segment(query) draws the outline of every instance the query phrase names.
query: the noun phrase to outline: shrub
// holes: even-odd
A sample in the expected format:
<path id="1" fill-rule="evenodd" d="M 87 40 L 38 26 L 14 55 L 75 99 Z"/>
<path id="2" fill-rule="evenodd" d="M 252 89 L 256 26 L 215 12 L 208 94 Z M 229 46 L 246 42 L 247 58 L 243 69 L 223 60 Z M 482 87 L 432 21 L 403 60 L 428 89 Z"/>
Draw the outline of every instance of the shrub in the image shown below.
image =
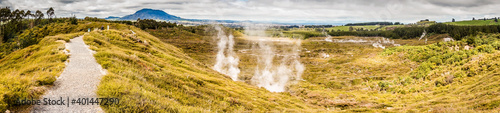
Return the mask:
<path id="1" fill-rule="evenodd" d="M 384 81 L 380 81 L 379 83 L 378 81 L 378 86 L 380 87 L 380 91 L 384 90 L 384 91 L 388 89 L 390 85 L 390 83 Z"/>
<path id="2" fill-rule="evenodd" d="M 343 85 L 339 83 L 334 81 L 331 81 L 327 83 L 326 86 L 327 88 L 338 89 L 342 89 Z"/>
<path id="3" fill-rule="evenodd" d="M 440 77 L 442 78 L 437 78 L 439 79 L 435 80 L 434 84 L 435 82 L 435 86 L 440 87 L 441 86 L 445 86 L 447 84 L 444 79 L 445 78 Z"/>
<path id="4" fill-rule="evenodd" d="M 459 78 L 467 76 L 467 74 L 463 71 L 461 70 L 454 73 L 454 78 Z"/>
<path id="5" fill-rule="evenodd" d="M 476 48 L 480 51 L 478 52 L 481 52 L 492 53 L 494 49 L 493 46 L 489 45 L 482 45 Z"/>
<path id="6" fill-rule="evenodd" d="M 351 84 L 354 85 L 358 85 L 362 83 L 364 81 L 361 79 L 353 79 L 352 81 L 351 79 Z"/>
<path id="7" fill-rule="evenodd" d="M 443 63 L 441 58 L 437 56 L 433 56 L 435 57 L 432 57 L 428 60 L 432 63 L 433 63 L 437 65 L 441 65 Z"/>
<path id="8" fill-rule="evenodd" d="M 498 50 L 500 50 L 500 41 L 495 41 L 491 44 L 493 48 L 493 49 Z"/>
<path id="9" fill-rule="evenodd" d="M 433 68 L 436 66 L 434 64 L 427 62 L 423 62 L 417 69 L 416 75 L 413 77 L 416 79 L 422 79 L 420 78 L 426 79 L 427 76 L 430 71 L 434 69 Z"/>

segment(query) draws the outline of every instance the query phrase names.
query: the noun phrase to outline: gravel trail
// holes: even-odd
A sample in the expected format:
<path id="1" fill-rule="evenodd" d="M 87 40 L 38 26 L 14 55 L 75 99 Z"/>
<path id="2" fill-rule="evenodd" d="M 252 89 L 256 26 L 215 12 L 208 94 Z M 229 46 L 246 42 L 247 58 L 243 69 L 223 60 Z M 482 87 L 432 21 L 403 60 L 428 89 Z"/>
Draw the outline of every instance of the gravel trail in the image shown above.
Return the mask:
<path id="1" fill-rule="evenodd" d="M 68 49 L 70 54 L 69 59 L 69 63 L 66 64 L 66 67 L 62 73 L 57 79 L 54 84 L 54 86 L 49 89 L 41 99 L 42 103 L 43 104 L 45 98 L 48 99 L 55 99 L 57 100 L 62 99 L 65 105 L 39 105 L 34 106 L 31 112 L 48 112 L 52 113 L 57 112 L 71 113 L 76 112 L 90 112 L 94 113 L 103 111 L 99 105 L 75 105 L 71 104 L 71 99 L 86 98 L 97 98 L 97 87 L 99 84 L 101 77 L 107 72 L 98 64 L 93 56 L 94 51 L 90 50 L 83 40 L 83 35 L 70 40 L 70 42 L 66 44 L 66 49 Z"/>

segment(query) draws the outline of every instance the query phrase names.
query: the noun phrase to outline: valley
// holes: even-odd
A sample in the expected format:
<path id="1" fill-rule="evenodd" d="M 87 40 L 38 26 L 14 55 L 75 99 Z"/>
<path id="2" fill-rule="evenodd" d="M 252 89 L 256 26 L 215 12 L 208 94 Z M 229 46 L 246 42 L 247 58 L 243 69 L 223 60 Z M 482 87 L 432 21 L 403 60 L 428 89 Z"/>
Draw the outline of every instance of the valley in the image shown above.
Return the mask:
<path id="1" fill-rule="evenodd" d="M 491 12 L 488 8 L 500 4 L 493 1 L 458 3 L 447 3 L 440 1 L 404 1 L 384 3 L 380 1 L 274 1 L 270 2 L 241 0 L 233 1 L 120 1 L 113 1 L 112 5 L 106 1 L 49 1 L 45 3 L 7 0 L 0 2 L 0 75 L 0 112 L 10 113 L 41 112 L 155 112 L 189 113 L 196 112 L 294 112 L 406 112 L 413 113 L 428 112 L 439 113 L 486 112 L 500 112 L 500 26 L 496 12 Z M 49 99 L 49 104 L 39 104 Z M 462 7 L 480 10 L 471 11 Z M 88 4 L 107 4 L 93 6 Z"/>

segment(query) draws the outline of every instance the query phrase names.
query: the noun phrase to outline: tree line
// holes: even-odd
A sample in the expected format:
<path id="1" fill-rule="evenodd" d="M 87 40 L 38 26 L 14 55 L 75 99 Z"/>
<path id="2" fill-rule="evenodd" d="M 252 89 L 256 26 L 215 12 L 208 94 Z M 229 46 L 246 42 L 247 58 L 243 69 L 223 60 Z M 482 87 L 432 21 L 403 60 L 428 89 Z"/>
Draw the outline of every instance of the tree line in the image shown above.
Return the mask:
<path id="1" fill-rule="evenodd" d="M 424 27 L 415 26 L 409 27 L 398 27 L 393 30 L 381 31 L 332 31 L 328 32 L 329 35 L 334 36 L 378 36 L 395 39 L 404 39 L 419 38 L 425 30 L 429 34 L 447 34 L 456 40 L 460 40 L 464 37 L 478 34 L 479 33 L 500 33 L 500 25 L 496 25 L 474 26 L 465 26 L 451 25 L 440 23 L 439 23 Z"/>
<path id="2" fill-rule="evenodd" d="M 344 26 L 358 26 L 373 25 L 403 25 L 402 23 L 398 22 L 393 22 L 395 23 L 389 22 L 366 22 L 362 23 L 349 23 Z"/>
<path id="3" fill-rule="evenodd" d="M 157 29 L 168 28 L 172 28 L 180 26 L 183 26 L 181 25 L 177 25 L 177 23 L 173 23 L 164 21 L 158 21 L 151 19 L 142 19 L 138 18 L 135 22 L 126 20 L 108 20 L 100 18 L 94 17 L 86 17 L 85 16 L 84 21 L 101 22 L 118 23 L 132 25 L 144 30 L 147 29 Z"/>
<path id="4" fill-rule="evenodd" d="M 175 23 L 168 22 L 164 21 L 158 21 L 151 19 L 142 19 L 138 18 L 136 22 L 133 24 L 137 27 L 143 29 L 152 29 L 167 28 L 171 28 L 179 26 Z"/>
<path id="5" fill-rule="evenodd" d="M 53 8 L 52 7 L 48 9 L 45 13 L 45 15 L 42 11 L 38 10 L 37 10 L 33 12 L 29 10 L 20 10 L 18 9 L 12 10 L 8 7 L 5 7 L 0 9 L 0 38 L 2 42 L 6 42 L 13 39 L 17 37 L 17 35 L 21 33 L 23 30 L 37 26 L 41 26 L 47 24 L 55 22 L 70 22 L 75 25 L 77 21 L 76 17 L 64 18 L 55 18 L 55 13 Z M 43 18 L 47 15 L 47 19 Z"/>
<path id="6" fill-rule="evenodd" d="M 443 34 L 447 34 L 457 40 L 459 40 L 463 38 L 464 37 L 472 35 L 476 35 L 481 32 L 482 33 L 500 33 L 500 25 L 494 25 L 474 26 L 463 26 L 451 25 L 439 23 L 430 26 L 426 28 L 427 32 L 430 33 Z"/>
<path id="7" fill-rule="evenodd" d="M 425 29 L 424 27 L 413 26 L 411 27 L 400 27 L 396 28 L 393 30 L 382 31 L 378 30 L 371 30 L 373 31 L 365 30 L 361 30 L 351 31 L 353 30 L 347 31 L 334 31 L 328 32 L 329 35 L 334 36 L 365 36 L 369 37 L 378 36 L 395 39 L 407 39 L 419 37 L 423 33 Z"/>
<path id="8" fill-rule="evenodd" d="M 57 30 L 53 30 L 50 26 L 46 26 L 52 23 L 63 23 L 74 24 L 76 25 L 78 20 L 74 17 L 56 18 L 54 9 L 50 8 L 44 13 L 39 10 L 33 12 L 29 10 L 20 10 L 18 9 L 12 10 L 8 7 L 3 7 L 5 8 L 0 8 L 0 58 L 16 50 L 24 48 L 37 43 L 44 37 L 55 33 L 50 31 L 60 32 Z"/>

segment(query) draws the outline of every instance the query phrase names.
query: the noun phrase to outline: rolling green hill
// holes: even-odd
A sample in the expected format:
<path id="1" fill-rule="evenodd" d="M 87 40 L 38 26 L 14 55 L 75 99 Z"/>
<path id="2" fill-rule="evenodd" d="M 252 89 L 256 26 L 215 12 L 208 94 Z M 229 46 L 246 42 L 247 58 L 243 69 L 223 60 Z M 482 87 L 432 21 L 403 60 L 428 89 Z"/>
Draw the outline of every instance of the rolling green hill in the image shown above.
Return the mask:
<path id="1" fill-rule="evenodd" d="M 500 25 L 500 23 L 498 22 L 493 21 L 495 20 L 468 20 L 466 21 L 461 21 L 451 22 L 447 22 L 444 24 L 459 25 Z"/>

